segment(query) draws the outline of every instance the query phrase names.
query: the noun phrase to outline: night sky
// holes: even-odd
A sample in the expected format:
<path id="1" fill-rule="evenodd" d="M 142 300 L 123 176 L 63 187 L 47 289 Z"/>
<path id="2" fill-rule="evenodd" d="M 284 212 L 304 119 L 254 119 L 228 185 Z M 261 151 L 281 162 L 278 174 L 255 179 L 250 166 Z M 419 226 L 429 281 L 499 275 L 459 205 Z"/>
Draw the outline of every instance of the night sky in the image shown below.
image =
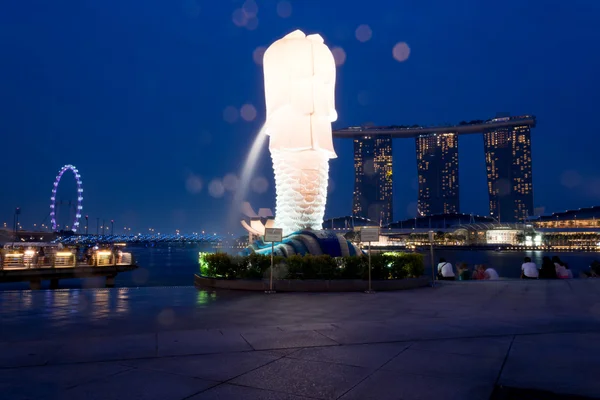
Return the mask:
<path id="1" fill-rule="evenodd" d="M 333 0 L 258 1 L 257 14 L 252 4 L 233 0 L 67 0 L 59 1 L 5 1 L 0 16 L 0 107 L 2 192 L 0 196 L 0 221 L 12 225 L 14 207 L 21 206 L 24 228 L 47 221 L 53 179 L 64 163 L 78 166 L 84 183 L 84 214 L 90 215 L 90 231 L 95 230 L 95 219 L 114 220 L 117 233 L 127 226 L 140 233 L 152 228 L 163 232 L 226 231 L 235 179 L 227 174 L 238 175 L 254 138 L 265 118 L 260 49 L 295 29 L 321 34 L 338 56 L 337 107 L 339 118 L 334 127 L 356 126 L 370 121 L 378 125 L 432 125 L 495 117 L 497 112 L 536 115 L 538 123 L 532 134 L 535 208 L 545 213 L 600 204 L 600 174 L 598 170 L 598 111 L 600 103 L 600 25 L 600 2 L 589 0 L 502 1 L 460 0 L 361 1 Z M 488 213 L 482 136 L 468 135 L 459 137 L 461 212 Z M 394 220 L 415 215 L 417 187 L 414 139 L 394 141 Z M 335 140 L 338 158 L 331 161 L 331 186 L 326 217 L 348 215 L 351 210 L 353 183 L 352 141 Z M 249 199 L 255 207 L 274 207 L 274 185 L 270 159 L 265 148 L 253 180 Z M 67 174 L 58 198 L 65 200 L 76 199 L 73 178 Z M 407 60 L 394 59 L 393 47 L 404 42 L 410 50 Z M 67 224 L 68 206 L 61 206 L 60 215 Z"/>

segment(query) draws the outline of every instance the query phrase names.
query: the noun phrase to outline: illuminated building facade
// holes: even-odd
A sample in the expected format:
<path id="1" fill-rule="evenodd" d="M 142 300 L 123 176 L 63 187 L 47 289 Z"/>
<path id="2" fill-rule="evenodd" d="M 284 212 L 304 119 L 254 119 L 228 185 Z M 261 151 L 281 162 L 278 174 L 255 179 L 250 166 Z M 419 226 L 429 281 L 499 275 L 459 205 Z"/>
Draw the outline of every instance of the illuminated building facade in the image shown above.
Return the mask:
<path id="1" fill-rule="evenodd" d="M 455 214 L 459 212 L 458 148 L 458 135 L 454 133 L 435 133 L 431 134 L 420 135 L 415 138 L 418 176 L 418 215 L 427 216 L 441 214 Z"/>
<path id="2" fill-rule="evenodd" d="M 366 135 L 354 139 L 355 188 L 353 198 L 353 215 L 367 218 L 381 226 L 393 222 L 393 190 L 392 167 L 392 140 L 390 136 Z"/>
<path id="3" fill-rule="evenodd" d="M 484 145 L 486 164 L 489 199 L 490 215 L 502 222 L 523 221 L 533 216 L 533 197 L 532 174 L 531 141 L 530 132 L 532 124 L 517 124 L 511 126 L 507 126 L 484 130 Z M 511 117 L 491 119 L 492 122 L 510 121 Z"/>

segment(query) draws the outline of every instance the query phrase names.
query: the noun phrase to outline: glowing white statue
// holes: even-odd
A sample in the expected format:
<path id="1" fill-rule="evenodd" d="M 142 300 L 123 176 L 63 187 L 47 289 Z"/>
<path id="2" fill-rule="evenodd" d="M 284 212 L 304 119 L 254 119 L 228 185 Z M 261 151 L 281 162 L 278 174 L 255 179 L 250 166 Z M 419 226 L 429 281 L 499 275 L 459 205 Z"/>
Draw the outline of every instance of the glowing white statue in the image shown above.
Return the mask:
<path id="1" fill-rule="evenodd" d="M 270 138 L 269 148 L 272 156 L 276 187 L 276 209 L 275 216 L 276 226 L 283 229 L 284 236 L 304 228 L 321 229 L 325 210 L 328 183 L 329 159 L 337 157 L 333 147 L 331 122 L 337 119 L 334 97 L 336 72 L 335 62 L 332 54 L 320 35 L 306 35 L 299 29 L 273 43 L 266 51 L 263 59 L 267 115 L 265 129 Z"/>

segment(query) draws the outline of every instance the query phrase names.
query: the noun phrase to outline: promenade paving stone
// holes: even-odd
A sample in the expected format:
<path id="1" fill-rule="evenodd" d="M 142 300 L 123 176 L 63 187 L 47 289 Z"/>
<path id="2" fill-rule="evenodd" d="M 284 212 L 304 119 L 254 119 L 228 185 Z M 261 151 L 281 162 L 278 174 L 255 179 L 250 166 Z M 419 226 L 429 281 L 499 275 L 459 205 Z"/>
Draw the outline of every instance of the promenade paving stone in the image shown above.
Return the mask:
<path id="1" fill-rule="evenodd" d="M 308 348 L 301 349 L 287 356 L 289 358 L 335 363 L 374 369 L 379 368 L 410 346 L 410 343 L 387 343 L 383 344 L 368 344 L 324 347 Z"/>
<path id="2" fill-rule="evenodd" d="M 337 398 L 353 387 L 356 383 L 365 378 L 371 373 L 372 369 L 330 363 L 288 359 L 284 358 L 257 369 L 233 380 L 231 383 L 263 389 L 276 391 L 303 396 L 321 399 L 333 399 Z"/>
<path id="3" fill-rule="evenodd" d="M 600 338 L 599 334 L 591 334 L 572 333 L 568 334 L 550 334 L 516 337 L 499 381 L 502 385 L 550 390 L 559 393 L 597 396 L 600 392 L 600 382 L 597 377 L 599 368 L 600 343 L 594 341 Z"/>
<path id="4" fill-rule="evenodd" d="M 504 358 L 513 340 L 513 336 L 505 336 L 501 337 L 467 338 L 461 339 L 431 340 L 414 342 L 411 346 L 411 350 L 423 350 L 440 353 L 446 353 L 464 355 L 473 355 L 485 357 Z"/>
<path id="5" fill-rule="evenodd" d="M 255 352 L 250 352 L 215 354 L 197 356 L 175 357 L 166 357 L 142 360 L 133 360 L 121 362 L 123 365 L 136 368 L 159 371 L 222 382 L 226 381 L 272 362 L 284 356 L 285 355 L 278 355 L 268 352 Z"/>
<path id="6" fill-rule="evenodd" d="M 270 391 L 237 385 L 223 384 L 189 398 L 189 400 L 214 400 L 233 399 L 256 400 L 307 400 L 312 398 L 293 395 L 285 393 Z"/>
<path id="7" fill-rule="evenodd" d="M 45 341 L 32 341 L 28 342 L 15 343 L 7 342 L 0 342 L 0 368 L 7 367 L 21 367 L 28 366 L 43 365 L 53 358 L 58 351 L 57 347 L 53 342 Z"/>
<path id="8" fill-rule="evenodd" d="M 255 293 L 203 292 L 191 287 L 122 289 L 0 292 L 1 316 L 0 343 L 0 394 L 8 399 L 240 399 L 413 399 L 422 398 L 489 399 L 496 385 L 546 390 L 557 393 L 600 398 L 600 382 L 597 378 L 600 355 L 600 280 L 543 281 L 445 282 L 434 288 L 366 295 L 361 293 L 289 293 L 270 296 Z"/>
<path id="9" fill-rule="evenodd" d="M 337 345 L 338 343 L 323 335 L 313 330 L 300 331 L 298 330 L 289 331 L 277 330 L 267 330 L 262 332 L 252 331 L 245 331 L 241 333 L 242 337 L 251 345 L 253 349 L 258 350 L 292 348 L 321 346 L 328 346 Z"/>
<path id="10" fill-rule="evenodd" d="M 217 382 L 152 371 L 138 370 L 129 370 L 68 389 L 62 393 L 63 398 L 71 400 L 116 400 L 133 399 L 156 400 L 179 400 L 201 392 L 218 384 Z"/>
<path id="11" fill-rule="evenodd" d="M 157 335 L 157 354 L 161 356 L 184 355 L 195 354 L 218 353 L 235 352 L 239 351 L 252 350 L 252 348 L 238 332 L 225 332 L 218 330 L 186 330 L 182 331 L 171 331 L 159 332 Z"/>
<path id="12" fill-rule="evenodd" d="M 419 374 L 436 378 L 441 376 L 445 376 L 449 378 L 470 380 L 474 379 L 480 382 L 485 382 L 490 384 L 494 383 L 501 369 L 505 357 L 487 357 L 476 355 L 468 355 L 449 353 L 436 352 L 425 350 L 414 350 L 410 348 L 400 354 L 388 363 L 381 369 L 403 373 L 411 373 L 417 370 Z"/>
<path id="13" fill-rule="evenodd" d="M 89 364 L 55 365 L 50 366 L 7 369 L 0 369 L 0 397 L 4 399 L 30 399 L 61 398 L 67 389 L 123 372 L 132 368 L 114 363 L 91 363 Z"/>
<path id="14" fill-rule="evenodd" d="M 156 334 L 150 333 L 145 334 L 129 335 L 121 335 L 117 337 L 103 337 L 81 338 L 69 341 L 62 344 L 60 348 L 48 362 L 51 364 L 75 363 L 82 362 L 106 361 L 152 357 L 156 356 Z"/>
<path id="15" fill-rule="evenodd" d="M 425 400 L 430 399 L 465 400 L 488 400 L 493 389 L 489 384 L 478 382 L 474 380 L 466 380 L 450 379 L 442 375 L 437 377 L 425 376 L 413 374 L 402 374 L 392 371 L 381 370 L 374 373 L 340 398 L 344 400 Z"/>

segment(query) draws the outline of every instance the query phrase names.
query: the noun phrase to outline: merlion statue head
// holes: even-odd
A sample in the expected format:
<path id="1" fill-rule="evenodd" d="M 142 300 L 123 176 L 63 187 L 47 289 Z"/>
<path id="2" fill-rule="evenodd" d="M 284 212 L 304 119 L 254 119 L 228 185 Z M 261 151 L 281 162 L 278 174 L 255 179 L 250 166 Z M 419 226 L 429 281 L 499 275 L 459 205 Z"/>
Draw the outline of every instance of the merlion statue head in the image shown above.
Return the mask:
<path id="1" fill-rule="evenodd" d="M 312 117 L 316 122 L 327 123 L 329 127 L 320 126 L 315 133 L 319 136 L 331 136 L 331 129 L 330 124 L 337 119 L 337 113 L 335 109 L 335 90 L 336 70 L 334 58 L 329 48 L 325 45 L 322 37 L 318 34 L 306 35 L 301 30 L 297 30 L 276 41 L 266 50 L 263 60 L 267 117 L 266 128 L 273 141 L 273 135 L 290 135 L 293 131 L 295 135 L 304 136 L 300 131 L 294 129 L 290 132 L 291 122 L 304 128 L 304 135 L 309 135 L 311 131 L 310 123 Z M 307 145 L 307 141 L 299 139 L 298 149 L 304 149 Z M 326 150 L 333 152 L 333 148 L 326 145 Z M 294 144 L 281 145 L 286 149 Z"/>

